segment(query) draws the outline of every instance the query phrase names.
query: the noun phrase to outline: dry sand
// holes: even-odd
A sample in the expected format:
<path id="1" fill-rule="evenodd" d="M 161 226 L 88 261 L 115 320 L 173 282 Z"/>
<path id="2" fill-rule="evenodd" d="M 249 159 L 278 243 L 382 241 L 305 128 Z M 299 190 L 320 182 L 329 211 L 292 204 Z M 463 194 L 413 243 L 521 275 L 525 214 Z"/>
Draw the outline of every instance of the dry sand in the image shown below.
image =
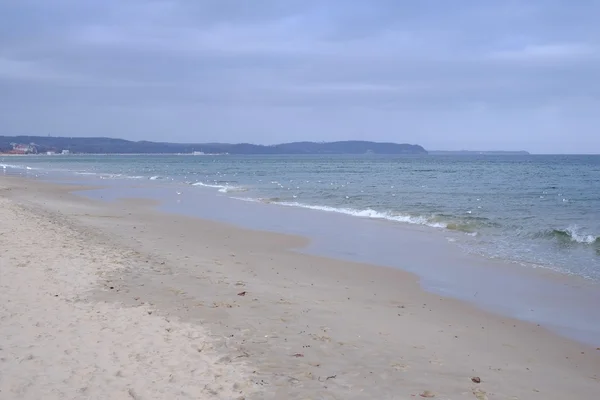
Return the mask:
<path id="1" fill-rule="evenodd" d="M 319 399 L 406 399 L 428 397 L 439 399 L 600 399 L 600 351 L 565 339 L 534 325 L 490 314 L 465 303 L 422 292 L 414 275 L 395 270 L 304 255 L 288 250 L 306 243 L 302 238 L 246 230 L 223 224 L 158 213 L 148 201 L 128 200 L 106 205 L 69 194 L 67 187 L 0 177 L 0 399 Z"/>

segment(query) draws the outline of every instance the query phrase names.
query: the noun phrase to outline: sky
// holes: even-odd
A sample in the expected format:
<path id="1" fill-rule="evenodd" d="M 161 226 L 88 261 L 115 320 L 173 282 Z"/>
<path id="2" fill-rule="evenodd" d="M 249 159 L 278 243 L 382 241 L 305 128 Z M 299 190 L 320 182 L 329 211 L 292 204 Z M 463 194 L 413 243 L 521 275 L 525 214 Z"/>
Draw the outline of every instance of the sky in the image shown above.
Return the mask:
<path id="1" fill-rule="evenodd" d="M 0 0 L 0 135 L 106 136 L 138 140 L 185 142 L 244 142 L 268 144 L 301 140 L 326 141 L 354 139 L 419 144 L 430 150 L 526 150 L 539 153 L 600 153 L 600 0 L 205 0 Z"/>

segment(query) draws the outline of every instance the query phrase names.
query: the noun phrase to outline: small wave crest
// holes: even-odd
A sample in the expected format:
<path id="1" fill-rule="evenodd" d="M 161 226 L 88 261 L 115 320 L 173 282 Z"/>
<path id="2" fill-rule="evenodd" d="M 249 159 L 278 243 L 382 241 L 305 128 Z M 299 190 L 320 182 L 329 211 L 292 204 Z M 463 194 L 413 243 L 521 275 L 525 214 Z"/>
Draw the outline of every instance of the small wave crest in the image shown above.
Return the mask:
<path id="1" fill-rule="evenodd" d="M 447 224 L 440 222 L 433 221 L 428 217 L 417 215 L 411 215 L 388 212 L 382 212 L 371 209 L 365 209 L 361 210 L 349 208 L 344 208 L 325 206 L 311 205 L 297 202 L 277 201 L 280 199 L 269 199 L 265 200 L 262 200 L 262 202 L 291 207 L 296 207 L 321 211 L 338 213 L 357 217 L 366 218 L 379 219 L 420 225 L 424 225 L 436 228 L 446 228 Z"/>
<path id="2" fill-rule="evenodd" d="M 476 233 L 475 227 L 469 224 L 457 223 L 448 223 L 446 226 L 447 229 L 471 234 Z"/>
<path id="3" fill-rule="evenodd" d="M 76 175 L 83 176 L 96 177 L 103 180 L 112 179 L 145 179 L 145 176 L 135 175 L 126 175 L 119 173 L 109 173 L 91 172 L 81 171 L 77 171 L 73 173 Z"/>
<path id="4" fill-rule="evenodd" d="M 234 197 L 239 200 L 302 208 L 314 210 L 348 215 L 356 217 L 379 219 L 391 221 L 425 226 L 459 232 L 471 236 L 476 236 L 480 233 L 477 229 L 481 228 L 492 227 L 497 225 L 486 218 L 469 216 L 462 219 L 453 216 L 432 214 L 428 216 L 424 215 L 403 213 L 384 211 L 378 211 L 370 208 L 360 209 L 307 204 L 288 200 L 277 197 L 269 198 L 256 198 L 258 199 Z"/>
<path id="5" fill-rule="evenodd" d="M 209 184 L 201 182 L 196 182 L 191 184 L 193 185 L 191 186 L 198 186 L 211 188 L 218 189 L 219 192 L 224 193 L 242 192 L 247 191 L 247 189 L 242 187 L 236 186 L 225 185 L 215 184 Z"/>
<path id="6" fill-rule="evenodd" d="M 119 173 L 120 174 L 100 174 L 99 177 L 101 179 L 105 179 L 103 180 L 110 179 L 120 179 L 124 176 L 123 175 Z"/>
<path id="7" fill-rule="evenodd" d="M 577 226 L 570 226 L 565 229 L 553 229 L 541 232 L 534 236 L 540 238 L 556 240 L 561 243 L 566 244 L 596 245 L 600 245 L 600 236 L 598 236 L 591 234 L 582 233 L 580 228 Z"/>
<path id="8" fill-rule="evenodd" d="M 11 169 L 28 170 L 32 170 L 37 169 L 28 166 L 11 164 L 0 163 L 0 168 L 5 169 Z"/>
<path id="9" fill-rule="evenodd" d="M 589 234 L 581 233 L 579 228 L 576 226 L 571 226 L 566 229 L 555 229 L 549 232 L 546 236 L 550 236 L 559 240 L 564 241 L 569 241 L 581 244 L 595 244 L 600 245 L 600 236 Z"/>
<path id="10" fill-rule="evenodd" d="M 94 172 L 79 172 L 78 171 L 74 172 L 75 175 L 88 176 L 94 176 L 99 175 L 98 173 Z"/>

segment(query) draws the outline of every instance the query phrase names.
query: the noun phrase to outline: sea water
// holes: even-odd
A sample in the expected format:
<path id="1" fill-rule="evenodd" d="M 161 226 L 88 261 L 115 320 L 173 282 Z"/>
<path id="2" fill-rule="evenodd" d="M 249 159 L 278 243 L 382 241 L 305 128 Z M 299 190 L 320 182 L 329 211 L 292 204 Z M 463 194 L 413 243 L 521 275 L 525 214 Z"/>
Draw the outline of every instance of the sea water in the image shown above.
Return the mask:
<path id="1" fill-rule="evenodd" d="M 0 157 L 0 173 L 19 173 L 36 176 L 49 176 L 53 174 L 71 174 L 97 181 L 127 181 L 149 185 L 165 183 L 189 190 L 214 190 L 216 195 L 228 196 L 238 201 L 256 202 L 387 221 L 392 224 L 419 225 L 434 232 L 453 234 L 447 238 L 462 251 L 518 264 L 524 268 L 541 267 L 600 281 L 600 156 L 391 156 L 375 155 L 353 156 L 331 155 L 279 156 L 194 156 L 190 155 L 86 156 L 57 156 Z"/>

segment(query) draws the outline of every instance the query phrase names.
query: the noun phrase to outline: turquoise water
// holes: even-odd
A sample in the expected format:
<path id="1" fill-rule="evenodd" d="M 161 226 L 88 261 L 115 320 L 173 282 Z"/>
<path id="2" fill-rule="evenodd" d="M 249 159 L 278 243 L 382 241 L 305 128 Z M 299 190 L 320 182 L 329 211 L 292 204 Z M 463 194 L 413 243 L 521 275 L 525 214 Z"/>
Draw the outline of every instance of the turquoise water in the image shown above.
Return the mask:
<path id="1" fill-rule="evenodd" d="M 185 185 L 200 190 L 213 187 L 215 193 L 247 201 L 256 201 L 351 215 L 360 218 L 379 218 L 393 223 L 422 225 L 442 234 L 465 251 L 521 263 L 524 267 L 539 266 L 600 281 L 600 156 L 264 156 L 28 156 L 0 158 L 0 173 L 20 172 L 31 175 L 76 174 L 95 180 L 127 180 L 133 183 Z"/>

